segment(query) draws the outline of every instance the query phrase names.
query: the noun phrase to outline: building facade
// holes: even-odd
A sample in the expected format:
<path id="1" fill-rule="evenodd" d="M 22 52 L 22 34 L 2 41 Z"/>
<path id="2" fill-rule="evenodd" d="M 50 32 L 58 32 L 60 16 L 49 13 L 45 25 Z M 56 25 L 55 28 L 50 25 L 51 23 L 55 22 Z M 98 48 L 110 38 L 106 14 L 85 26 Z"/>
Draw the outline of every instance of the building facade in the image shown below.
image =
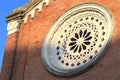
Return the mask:
<path id="1" fill-rule="evenodd" d="M 8 33 L 3 63 L 1 74 L 1 80 L 89 80 L 120 80 L 120 34 L 119 36 L 120 30 L 120 23 L 119 25 L 120 17 L 119 13 L 120 11 L 120 1 L 118 0 L 80 0 L 30 0 L 25 6 L 15 9 L 12 14 L 11 14 L 6 17 L 8 25 L 7 27 Z"/>

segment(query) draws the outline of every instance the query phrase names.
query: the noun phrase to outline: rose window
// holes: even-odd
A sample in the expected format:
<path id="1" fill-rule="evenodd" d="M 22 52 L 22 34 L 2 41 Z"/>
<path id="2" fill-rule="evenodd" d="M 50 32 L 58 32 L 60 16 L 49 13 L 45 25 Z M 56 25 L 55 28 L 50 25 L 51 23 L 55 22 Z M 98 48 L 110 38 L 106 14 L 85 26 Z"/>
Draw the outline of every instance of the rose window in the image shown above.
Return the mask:
<path id="1" fill-rule="evenodd" d="M 46 37 L 42 46 L 42 58 L 44 65 L 48 71 L 49 70 L 52 73 L 59 76 L 66 77 L 75 75 L 79 73 L 81 73 L 94 63 L 99 60 L 102 55 L 107 49 L 108 45 L 109 45 L 112 38 L 113 30 L 113 23 L 112 18 L 108 10 L 102 6 L 98 4 L 94 3 L 84 3 L 72 8 L 66 12 L 61 16 L 57 19 L 57 21 L 53 24 Z"/>
<path id="2" fill-rule="evenodd" d="M 71 41 L 69 45 L 70 46 L 70 50 L 73 50 L 74 54 L 76 51 L 80 53 L 82 49 L 85 50 L 86 50 L 87 45 L 90 45 L 90 40 L 93 38 L 90 36 L 91 32 L 88 32 L 87 29 L 83 31 L 81 30 L 80 29 L 79 33 L 75 33 L 75 36 L 71 38 Z"/>

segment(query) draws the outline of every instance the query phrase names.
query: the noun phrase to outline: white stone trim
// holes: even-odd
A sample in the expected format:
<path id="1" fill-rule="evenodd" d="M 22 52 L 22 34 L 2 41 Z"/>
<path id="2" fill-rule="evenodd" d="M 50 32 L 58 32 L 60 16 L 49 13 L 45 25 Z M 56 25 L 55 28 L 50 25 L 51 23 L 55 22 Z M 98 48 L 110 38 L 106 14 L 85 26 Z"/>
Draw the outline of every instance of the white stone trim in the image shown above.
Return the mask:
<path id="1" fill-rule="evenodd" d="M 27 12 L 24 18 L 23 17 L 24 23 L 26 23 L 29 15 L 31 15 L 32 18 L 34 18 L 34 14 L 36 9 L 38 9 L 40 13 L 42 10 L 42 5 L 45 3 L 48 7 L 49 3 L 49 0 L 43 0 L 33 8 Z"/>
<path id="2" fill-rule="evenodd" d="M 7 29 L 8 31 L 8 35 L 12 34 L 20 30 L 19 29 L 20 24 L 18 20 L 14 20 L 9 22 L 8 21 Z"/>

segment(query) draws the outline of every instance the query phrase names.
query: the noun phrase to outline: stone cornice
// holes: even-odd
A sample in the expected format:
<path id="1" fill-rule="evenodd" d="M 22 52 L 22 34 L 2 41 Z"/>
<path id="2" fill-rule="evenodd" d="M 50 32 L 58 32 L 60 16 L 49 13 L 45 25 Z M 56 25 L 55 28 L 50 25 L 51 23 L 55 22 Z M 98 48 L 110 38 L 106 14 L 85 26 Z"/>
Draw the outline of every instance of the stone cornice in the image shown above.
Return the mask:
<path id="1" fill-rule="evenodd" d="M 49 0 L 30 0 L 27 4 L 22 7 L 18 8 L 14 10 L 13 10 L 12 14 L 11 14 L 6 17 L 6 21 L 8 22 L 8 28 L 7 26 L 8 34 L 8 35 L 16 32 L 19 31 L 20 24 L 23 19 L 25 24 L 26 22 L 27 24 L 27 18 L 30 14 L 32 19 L 33 17 L 34 19 L 34 14 L 36 9 L 39 9 L 37 10 L 42 11 L 42 5 L 44 4 L 48 5 L 49 4 Z"/>
<path id="2" fill-rule="evenodd" d="M 23 19 L 25 24 L 27 22 L 27 18 L 30 14 L 32 18 L 34 18 L 34 14 L 36 9 L 38 9 L 40 13 L 42 11 L 42 6 L 43 6 L 43 4 L 46 4 L 47 7 L 49 3 L 49 0 L 40 0 L 34 3 L 34 5 L 31 6 L 30 8 L 25 12 L 25 15 Z M 36 1 L 36 0 L 35 0 Z"/>
<path id="3" fill-rule="evenodd" d="M 6 17 L 7 22 L 8 21 L 12 19 L 14 19 L 14 17 L 18 17 L 15 15 L 21 15 L 21 17 L 23 17 L 25 12 L 30 8 L 33 6 L 35 5 L 33 4 L 35 4 L 39 1 L 37 0 L 30 0 L 28 3 L 23 6 L 13 10 L 13 12 L 7 16 Z M 41 1 L 43 0 L 38 0 Z"/>
<path id="4" fill-rule="evenodd" d="M 42 9 L 42 5 L 45 3 L 47 6 L 49 4 L 49 0 L 30 0 L 28 3 L 23 6 L 18 8 L 14 10 L 13 11 L 11 14 L 6 17 L 7 23 L 10 19 L 11 20 L 17 17 L 18 16 L 24 17 L 25 19 L 22 20 L 25 20 L 26 19 L 26 15 L 28 16 L 28 13 L 30 15 L 31 14 L 33 19 L 34 15 L 34 11 L 37 9 L 39 9 L 40 12 Z M 25 21 L 25 22 L 26 22 L 27 21 Z"/>
<path id="5" fill-rule="evenodd" d="M 6 17 L 6 21 L 8 22 L 12 20 L 20 18 L 18 19 L 22 19 L 23 15 L 24 12 L 22 11 L 18 11 L 20 12 L 13 13 L 7 16 Z"/>
<path id="6" fill-rule="evenodd" d="M 21 21 L 23 16 L 23 12 L 21 11 L 22 12 L 13 13 L 15 14 L 10 14 L 10 15 L 6 17 L 8 25 L 7 23 L 7 27 L 8 35 L 12 34 L 16 32 L 19 32 L 19 29 Z"/>

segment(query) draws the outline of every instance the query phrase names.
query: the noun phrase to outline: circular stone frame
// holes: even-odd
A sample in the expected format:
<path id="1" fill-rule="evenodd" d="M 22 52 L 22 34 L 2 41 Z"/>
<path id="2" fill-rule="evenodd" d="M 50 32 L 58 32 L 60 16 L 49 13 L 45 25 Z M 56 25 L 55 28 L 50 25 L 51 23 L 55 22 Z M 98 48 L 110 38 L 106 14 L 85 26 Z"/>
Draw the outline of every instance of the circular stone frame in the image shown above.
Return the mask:
<path id="1" fill-rule="evenodd" d="M 58 76 L 65 77 L 73 76 L 83 72 L 87 70 L 86 69 L 97 62 L 101 57 L 106 50 L 109 45 L 111 41 L 114 29 L 112 16 L 111 15 L 109 11 L 106 8 L 99 4 L 95 3 L 83 3 L 72 8 L 59 17 L 55 23 L 53 24 L 48 33 L 43 43 L 42 48 L 42 53 L 41 51 L 42 59 L 43 63 L 46 69 L 52 73 Z M 77 33 L 76 32 L 80 33 L 80 31 L 83 32 L 82 34 L 86 32 L 86 34 L 91 33 L 88 35 L 92 37 L 88 39 L 92 42 L 88 42 L 85 44 L 87 47 L 82 46 L 82 43 L 84 43 L 83 39 L 78 39 L 81 41 L 76 42 L 77 45 L 77 42 L 79 46 L 83 48 L 79 49 L 76 47 L 72 48 L 71 49 L 70 39 L 72 39 L 75 37 L 76 37 Z M 80 19 L 84 21 L 83 22 L 78 22 L 78 25 L 77 23 L 78 19 L 80 21 Z M 96 40 L 96 46 L 92 45 L 93 44 L 95 40 Z M 91 49 L 90 44 L 91 46 L 95 46 Z M 97 18 L 99 18 L 99 24 Z M 93 28 L 89 26 L 89 25 L 93 26 Z M 89 47 L 91 50 L 92 51 L 89 51 Z M 90 53 L 88 55 L 87 52 L 89 52 Z M 77 64 L 80 62 L 82 64 Z M 93 19 L 96 19 L 94 22 Z M 72 26 L 70 25 L 75 24 Z M 85 53 L 85 55 L 82 54 Z M 78 59 L 81 58 L 83 59 Z M 90 23 L 90 25 L 88 24 Z M 77 28 L 76 26 L 77 24 Z M 68 34 L 67 32 L 68 30 Z M 95 36 L 96 34 L 96 38 Z M 98 39 L 97 37 L 98 35 Z M 96 39 L 94 39 L 95 37 Z M 101 39 L 101 43 L 100 41 Z M 72 45 L 74 45 L 73 43 Z M 77 48 L 78 50 L 77 52 Z M 86 20 L 83 20 L 84 19 Z M 70 28 L 71 27 L 73 28 Z M 71 29 L 68 29 L 69 28 Z M 72 35 L 72 38 L 71 37 Z M 83 56 L 80 56 L 81 55 Z M 84 57 L 85 56 L 87 57 Z"/>

